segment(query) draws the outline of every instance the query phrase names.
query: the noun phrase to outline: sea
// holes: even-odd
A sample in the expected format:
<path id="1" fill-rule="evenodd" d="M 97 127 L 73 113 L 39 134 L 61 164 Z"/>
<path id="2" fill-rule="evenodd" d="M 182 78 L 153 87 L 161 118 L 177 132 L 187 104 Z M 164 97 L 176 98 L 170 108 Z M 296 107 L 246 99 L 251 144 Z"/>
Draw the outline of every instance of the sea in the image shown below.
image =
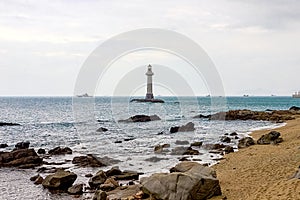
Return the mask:
<path id="1" fill-rule="evenodd" d="M 156 98 L 162 99 L 166 103 L 143 103 L 129 102 L 133 97 L 121 97 L 4 97 L 0 97 L 0 122 L 20 123 L 20 126 L 0 126 L 0 143 L 5 143 L 9 146 L 1 151 L 11 151 L 16 143 L 29 140 L 31 147 L 37 150 L 41 148 L 48 150 L 58 146 L 69 147 L 73 150 L 73 155 L 55 156 L 44 159 L 49 162 L 57 162 L 71 160 L 74 156 L 92 154 L 102 157 L 106 156 L 121 161 L 113 166 L 119 166 L 121 170 L 134 170 L 145 174 L 141 176 L 148 176 L 153 173 L 160 172 L 166 172 L 179 161 L 182 156 L 171 154 L 173 148 L 190 145 L 179 145 L 182 141 L 190 143 L 200 141 L 204 144 L 223 143 L 219 140 L 227 133 L 237 132 L 239 138 L 245 137 L 255 130 L 275 128 L 286 124 L 261 121 L 213 121 L 194 117 L 199 114 L 206 115 L 218 112 L 239 109 L 245 109 L 261 111 L 272 110 L 285 110 L 293 106 L 300 106 L 300 99 L 289 97 L 270 96 L 266 97 L 169 97 L 160 96 Z M 70 195 L 60 194 L 51 194 L 40 185 L 35 185 L 28 179 L 37 173 L 36 170 L 28 170 L 0 168 L 0 199 L 74 199 Z M 187 159 L 194 160 L 202 164 L 214 165 L 223 157 L 202 147 L 196 148 L 201 154 L 194 156 L 186 156 Z M 65 167 L 79 175 L 75 183 L 87 183 L 88 179 L 83 175 L 97 172 L 99 168 L 82 168 L 75 166 L 70 162 L 66 162 L 64 165 L 55 167 Z M 157 121 L 129 123 L 119 121 L 138 114 L 157 115 L 162 119 Z M 170 127 L 183 125 L 189 122 L 194 122 L 196 131 L 171 133 L 169 131 Z M 154 154 L 154 147 L 161 144 L 171 144 L 164 154 Z M 237 151 L 237 139 L 232 139 L 230 144 Z M 78 199 L 90 199 L 90 195 L 86 194 Z M 97 131 L 100 127 L 107 128 L 106 132 Z M 105 170 L 112 166 L 101 168 Z M 44 177 L 48 174 L 40 174 Z M 157 159 L 148 159 L 153 157 Z"/>

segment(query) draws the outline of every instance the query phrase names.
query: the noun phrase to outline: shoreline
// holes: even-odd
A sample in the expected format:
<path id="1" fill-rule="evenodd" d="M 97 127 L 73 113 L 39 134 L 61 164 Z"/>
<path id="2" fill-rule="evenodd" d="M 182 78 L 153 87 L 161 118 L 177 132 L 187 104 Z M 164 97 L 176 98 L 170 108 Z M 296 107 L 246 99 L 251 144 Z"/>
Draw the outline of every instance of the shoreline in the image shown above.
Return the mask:
<path id="1" fill-rule="evenodd" d="M 224 156 L 225 159 L 211 167 L 217 171 L 217 178 L 219 179 L 223 195 L 211 199 L 216 200 L 223 199 L 225 195 L 229 200 L 242 199 L 246 199 L 250 200 L 255 199 L 300 199 L 300 179 L 291 179 L 298 168 L 300 163 L 300 118 L 289 121 L 287 121 L 285 126 L 280 127 L 273 129 L 255 130 L 249 135 L 256 141 L 261 136 L 270 132 L 270 130 L 275 130 L 281 133 L 281 136 L 284 141 L 278 145 L 258 145 L 256 144 L 247 148 L 239 149 L 239 151 Z"/>

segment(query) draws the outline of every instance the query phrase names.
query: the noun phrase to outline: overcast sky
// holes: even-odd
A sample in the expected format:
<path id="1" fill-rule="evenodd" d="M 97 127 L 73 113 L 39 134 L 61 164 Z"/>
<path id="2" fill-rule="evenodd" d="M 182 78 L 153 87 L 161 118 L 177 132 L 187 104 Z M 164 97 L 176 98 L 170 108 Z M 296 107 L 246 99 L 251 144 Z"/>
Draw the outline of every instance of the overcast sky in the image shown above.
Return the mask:
<path id="1" fill-rule="evenodd" d="M 66 0 L 32 1 L 0 0 L 0 96 L 21 95 L 29 96 L 34 95 L 42 96 L 47 95 L 72 95 L 77 76 L 82 65 L 90 53 L 105 40 L 120 33 L 140 28 L 159 28 L 172 30 L 185 35 L 195 41 L 204 49 L 215 64 L 222 79 L 226 95 L 241 95 L 245 94 L 254 95 L 289 95 L 300 88 L 300 1 L 294 0 L 211 0 L 201 1 L 163 0 L 122 0 L 118 1 L 92 0 Z M 160 95 L 167 94 L 161 89 Z"/>

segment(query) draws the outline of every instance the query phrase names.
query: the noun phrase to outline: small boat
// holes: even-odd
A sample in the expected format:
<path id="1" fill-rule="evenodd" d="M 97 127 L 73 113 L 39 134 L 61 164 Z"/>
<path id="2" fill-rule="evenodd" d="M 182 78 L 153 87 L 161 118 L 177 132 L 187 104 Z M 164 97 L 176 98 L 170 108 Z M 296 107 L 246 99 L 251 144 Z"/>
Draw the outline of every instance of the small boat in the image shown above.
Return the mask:
<path id="1" fill-rule="evenodd" d="M 86 93 L 85 94 L 79 95 L 76 96 L 78 97 L 92 97 L 90 96 Z"/>
<path id="2" fill-rule="evenodd" d="M 300 91 L 296 92 L 291 96 L 294 98 L 300 98 Z"/>
<path id="3" fill-rule="evenodd" d="M 244 95 L 242 96 L 244 97 L 248 97 L 250 96 L 246 94 Z"/>

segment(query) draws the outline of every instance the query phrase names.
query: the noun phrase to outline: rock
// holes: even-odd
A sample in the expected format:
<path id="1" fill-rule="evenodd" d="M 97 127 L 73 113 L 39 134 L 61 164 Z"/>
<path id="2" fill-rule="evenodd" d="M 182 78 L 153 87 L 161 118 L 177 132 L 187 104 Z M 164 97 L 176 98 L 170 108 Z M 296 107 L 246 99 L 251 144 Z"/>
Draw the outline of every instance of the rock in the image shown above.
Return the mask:
<path id="1" fill-rule="evenodd" d="M 101 127 L 95 131 L 100 132 L 104 132 L 108 131 L 108 129 L 103 127 Z"/>
<path id="2" fill-rule="evenodd" d="M 42 184 L 42 183 L 44 179 L 39 175 L 34 182 L 34 184 L 38 185 Z"/>
<path id="3" fill-rule="evenodd" d="M 231 134 L 230 132 L 230 136 L 235 136 L 239 135 L 235 132 L 232 132 Z"/>
<path id="4" fill-rule="evenodd" d="M 97 167 L 108 166 L 102 162 L 101 159 L 91 154 L 86 155 L 88 156 L 77 156 L 73 158 L 72 163 L 81 167 Z"/>
<path id="5" fill-rule="evenodd" d="M 106 173 L 102 170 L 101 170 L 97 172 L 94 176 L 89 179 L 88 184 L 89 184 L 91 188 L 96 188 L 105 182 L 107 178 Z"/>
<path id="6" fill-rule="evenodd" d="M 118 140 L 113 143 L 122 143 L 122 141 Z"/>
<path id="7" fill-rule="evenodd" d="M 28 149 L 30 144 L 30 142 L 28 141 L 24 142 L 20 142 L 15 145 L 15 150 L 20 149 Z"/>
<path id="8" fill-rule="evenodd" d="M 9 146 L 6 144 L 0 144 L 0 148 L 5 148 Z"/>
<path id="9" fill-rule="evenodd" d="M 90 172 L 89 174 L 86 174 L 85 177 L 89 178 L 93 176 Z"/>
<path id="10" fill-rule="evenodd" d="M 72 185 L 75 181 L 77 179 L 77 175 L 75 173 L 67 171 L 65 171 L 61 169 L 58 169 L 56 173 L 47 176 L 42 183 L 42 185 L 50 190 L 62 190 L 67 191 L 68 188 L 72 186 Z"/>
<path id="11" fill-rule="evenodd" d="M 43 160 L 43 159 L 38 156 L 34 149 L 20 149 L 18 150 L 14 150 L 10 152 L 0 152 L 0 167 L 10 167 L 29 168 L 33 168 L 42 164 Z"/>
<path id="12" fill-rule="evenodd" d="M 180 145 L 187 145 L 190 143 L 187 141 L 176 140 L 175 143 L 175 144 Z"/>
<path id="13" fill-rule="evenodd" d="M 20 124 L 16 123 L 10 123 L 4 122 L 0 122 L 0 126 L 20 126 Z"/>
<path id="14" fill-rule="evenodd" d="M 222 149 L 226 147 L 226 145 L 222 144 L 217 144 L 219 143 L 215 144 L 205 144 L 203 147 L 206 149 L 214 150 L 218 150 Z"/>
<path id="15" fill-rule="evenodd" d="M 169 158 L 161 158 L 154 156 L 155 157 L 151 157 L 144 160 L 150 162 L 155 162 L 153 163 L 158 162 L 162 160 L 169 160 Z"/>
<path id="16" fill-rule="evenodd" d="M 120 186 L 118 182 L 113 178 L 107 178 L 107 180 L 103 183 L 106 184 L 112 184 L 115 188 Z"/>
<path id="17" fill-rule="evenodd" d="M 163 153 L 164 149 L 165 148 L 169 148 L 170 146 L 170 144 L 165 144 L 161 145 L 156 145 L 154 148 L 154 153 Z"/>
<path id="18" fill-rule="evenodd" d="M 139 178 L 140 173 L 139 175 L 139 173 L 135 171 L 126 170 L 121 173 L 123 174 L 117 175 L 114 176 L 116 180 L 138 180 Z"/>
<path id="19" fill-rule="evenodd" d="M 208 119 L 212 116 L 210 115 L 206 115 L 200 114 L 193 117 L 194 118 L 203 118 L 206 119 L 204 118 Z"/>
<path id="20" fill-rule="evenodd" d="M 83 185 L 85 184 L 76 184 L 68 188 L 67 192 L 72 195 L 79 195 L 83 193 Z"/>
<path id="21" fill-rule="evenodd" d="M 115 166 L 113 167 L 107 171 L 105 173 L 107 177 L 118 175 L 122 174 L 122 172 L 119 168 L 118 166 Z"/>
<path id="22" fill-rule="evenodd" d="M 201 165 L 195 162 L 187 162 L 185 161 L 178 164 L 169 171 L 172 173 L 158 173 L 154 174 L 149 177 L 141 179 L 142 187 L 142 191 L 155 199 L 174 200 L 201 200 L 208 199 L 214 196 L 221 195 L 221 190 L 218 179 L 216 177 L 216 172 L 212 169 Z"/>
<path id="23" fill-rule="evenodd" d="M 30 178 L 31 181 L 35 181 L 40 175 L 38 174 Z"/>
<path id="24" fill-rule="evenodd" d="M 300 167 L 293 176 L 292 178 L 300 179 Z"/>
<path id="25" fill-rule="evenodd" d="M 200 154 L 198 150 L 192 149 L 192 147 L 188 147 L 184 153 L 182 154 L 185 155 L 199 155 Z"/>
<path id="26" fill-rule="evenodd" d="M 93 200 L 107 200 L 107 193 L 101 190 L 97 190 L 94 195 L 92 199 Z"/>
<path id="27" fill-rule="evenodd" d="M 38 149 L 37 153 L 40 154 L 45 154 L 46 153 L 45 149 L 39 148 L 41 149 Z"/>
<path id="28" fill-rule="evenodd" d="M 124 141 L 130 141 L 136 139 L 134 138 L 125 138 Z"/>
<path id="29" fill-rule="evenodd" d="M 173 150 L 172 148 L 171 155 L 183 155 L 184 153 L 185 151 L 186 153 L 187 147 L 175 147 Z"/>
<path id="30" fill-rule="evenodd" d="M 238 148 L 243 148 L 248 147 L 255 144 L 255 141 L 250 137 L 246 137 L 241 139 L 238 141 Z"/>
<path id="31" fill-rule="evenodd" d="M 161 120 L 159 116 L 155 115 L 147 116 L 149 115 L 136 115 L 134 116 L 133 116 L 127 119 L 123 120 L 119 120 L 119 122 L 145 122 L 152 121 Z"/>
<path id="32" fill-rule="evenodd" d="M 56 147 L 56 148 L 49 150 L 49 151 L 48 153 L 52 155 L 59 155 L 72 154 L 72 150 L 68 147 L 60 148 L 62 147 Z"/>
<path id="33" fill-rule="evenodd" d="M 234 152 L 234 151 L 233 147 L 229 146 L 226 146 L 224 150 L 225 153 L 228 154 Z"/>
<path id="34" fill-rule="evenodd" d="M 194 125 L 194 123 L 190 122 L 187 123 L 187 124 L 180 127 L 179 126 L 171 127 L 170 129 L 170 133 L 182 132 L 186 132 L 193 131 L 195 130 Z"/>
<path id="35" fill-rule="evenodd" d="M 291 111 L 300 111 L 300 107 L 294 106 L 293 106 L 288 110 Z"/>
<path id="36" fill-rule="evenodd" d="M 221 142 L 228 143 L 232 142 L 231 141 L 231 138 L 227 137 L 228 136 L 224 136 L 222 137 L 221 138 Z"/>
<path id="37" fill-rule="evenodd" d="M 194 146 L 198 147 L 202 146 L 203 142 L 194 142 L 189 146 Z"/>
<path id="38" fill-rule="evenodd" d="M 263 135 L 258 139 L 257 144 L 276 144 L 282 142 L 283 140 L 282 138 L 278 138 L 280 137 L 280 133 L 276 131 L 271 131 L 271 132 L 265 135 Z"/>

